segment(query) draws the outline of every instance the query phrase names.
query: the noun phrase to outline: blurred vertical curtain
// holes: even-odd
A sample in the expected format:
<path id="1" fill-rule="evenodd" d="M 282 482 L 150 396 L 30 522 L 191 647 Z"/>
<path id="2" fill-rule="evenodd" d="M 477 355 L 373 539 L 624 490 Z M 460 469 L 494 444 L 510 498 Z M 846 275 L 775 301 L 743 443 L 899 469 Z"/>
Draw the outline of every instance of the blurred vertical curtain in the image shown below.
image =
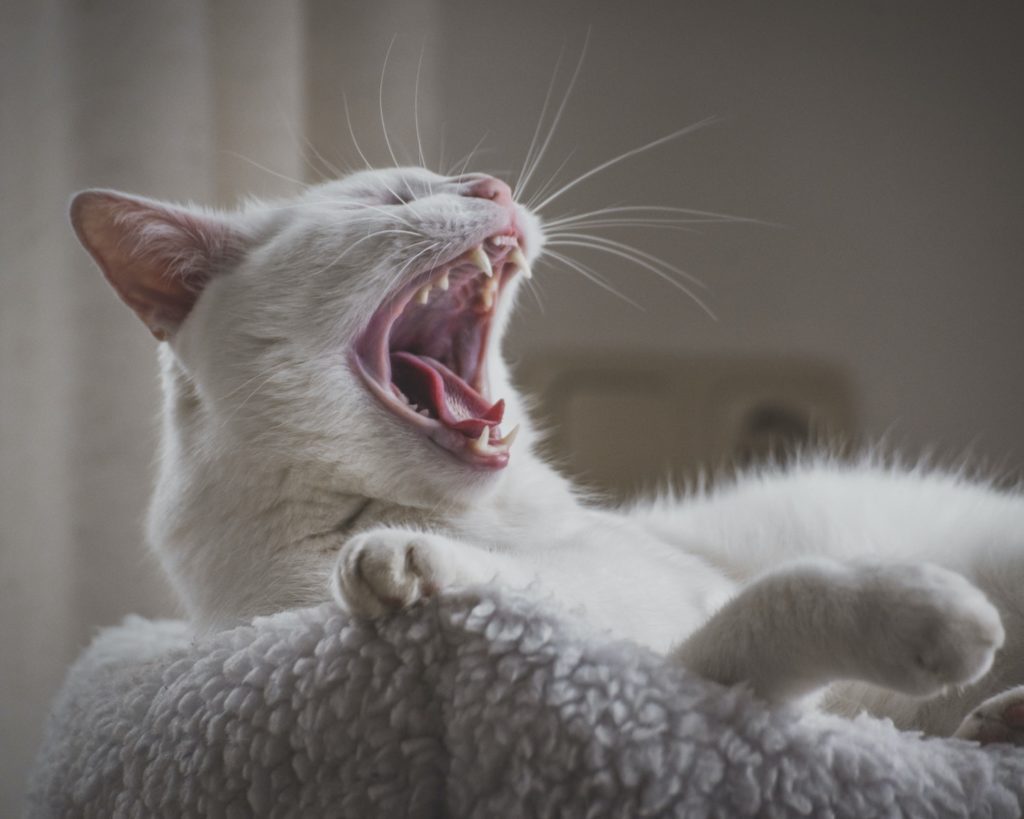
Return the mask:
<path id="1" fill-rule="evenodd" d="M 0 816 L 18 816 L 26 771 L 40 734 L 44 713 L 68 663 L 97 625 L 117 621 L 126 612 L 174 614 L 174 602 L 140 538 L 156 432 L 157 388 L 153 342 L 138 321 L 121 306 L 75 241 L 66 219 L 67 199 L 74 190 L 91 186 L 121 188 L 166 199 L 228 204 L 239 191 L 272 194 L 287 188 L 301 172 L 304 85 L 303 10 L 299 3 L 186 0 L 182 2 L 14 0 L 0 10 L 0 162 L 3 193 L 0 214 L 0 657 Z"/>

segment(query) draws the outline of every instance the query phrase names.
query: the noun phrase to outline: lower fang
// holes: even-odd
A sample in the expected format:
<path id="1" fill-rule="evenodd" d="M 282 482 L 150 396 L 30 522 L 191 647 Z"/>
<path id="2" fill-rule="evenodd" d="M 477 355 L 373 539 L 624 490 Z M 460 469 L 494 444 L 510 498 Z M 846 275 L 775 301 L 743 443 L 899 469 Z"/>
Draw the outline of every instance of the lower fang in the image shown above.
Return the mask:
<path id="1" fill-rule="evenodd" d="M 494 442 L 494 446 L 499 446 L 504 449 L 508 449 L 514 442 L 520 430 L 520 425 L 516 424 L 506 435 Z"/>
<path id="2" fill-rule="evenodd" d="M 479 454 L 486 454 L 490 451 L 489 442 L 490 427 L 485 427 L 478 438 L 472 441 L 471 446 L 472 449 Z"/>

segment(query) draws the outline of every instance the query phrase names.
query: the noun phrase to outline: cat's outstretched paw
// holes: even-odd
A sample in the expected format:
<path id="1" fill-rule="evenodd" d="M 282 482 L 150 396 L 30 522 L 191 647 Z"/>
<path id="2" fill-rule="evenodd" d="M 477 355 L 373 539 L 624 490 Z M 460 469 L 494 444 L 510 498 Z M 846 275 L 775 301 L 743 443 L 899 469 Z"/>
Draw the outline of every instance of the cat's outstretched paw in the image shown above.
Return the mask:
<path id="1" fill-rule="evenodd" d="M 342 547 L 332 576 L 332 591 L 335 598 L 353 613 L 365 616 L 379 616 L 408 606 L 425 597 L 431 596 L 454 581 L 455 573 L 447 542 L 443 538 L 428 534 L 395 529 L 378 529 L 356 535 Z"/>
<path id="2" fill-rule="evenodd" d="M 953 735 L 958 738 L 976 741 L 982 744 L 1007 743 L 1020 746 L 1024 744 L 1024 686 L 1018 686 L 985 701 L 967 716 Z"/>
<path id="3" fill-rule="evenodd" d="M 915 696 L 925 697 L 937 694 L 950 685 L 962 685 L 978 679 L 988 671 L 1005 636 L 999 613 L 982 592 L 961 575 L 930 564 L 863 567 L 860 621 L 879 682 L 892 689 Z"/>

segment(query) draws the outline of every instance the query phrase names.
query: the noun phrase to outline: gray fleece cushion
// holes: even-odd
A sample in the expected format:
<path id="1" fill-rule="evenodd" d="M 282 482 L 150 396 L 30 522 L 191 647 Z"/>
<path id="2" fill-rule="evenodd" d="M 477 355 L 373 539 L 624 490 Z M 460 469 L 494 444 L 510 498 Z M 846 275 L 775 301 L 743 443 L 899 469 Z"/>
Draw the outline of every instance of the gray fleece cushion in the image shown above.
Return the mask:
<path id="1" fill-rule="evenodd" d="M 72 668 L 57 700 L 31 785 L 29 816 L 304 817 L 498 817 L 809 816 L 1020 817 L 1024 792 L 1024 751 L 901 733 L 885 722 L 863 717 L 855 721 L 765 707 L 745 691 L 713 685 L 639 647 L 586 631 L 583 625 L 529 598 L 486 589 L 433 601 L 378 623 L 355 620 L 333 605 L 283 613 L 225 632 L 194 638 L 184 623 L 131 619 L 100 634 Z"/>

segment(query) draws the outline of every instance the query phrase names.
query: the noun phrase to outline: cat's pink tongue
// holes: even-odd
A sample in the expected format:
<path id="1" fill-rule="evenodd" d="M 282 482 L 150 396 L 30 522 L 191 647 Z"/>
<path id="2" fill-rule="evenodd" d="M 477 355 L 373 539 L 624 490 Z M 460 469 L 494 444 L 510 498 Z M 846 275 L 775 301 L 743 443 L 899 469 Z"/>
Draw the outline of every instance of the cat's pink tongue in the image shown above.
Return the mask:
<path id="1" fill-rule="evenodd" d="M 438 361 L 427 356 L 419 356 L 404 351 L 391 354 L 392 380 L 401 390 L 409 401 L 430 408 L 435 416 L 446 426 L 474 439 L 478 438 L 485 428 L 499 426 L 503 417 L 505 402 L 501 399 L 492 405 L 461 378 Z"/>

